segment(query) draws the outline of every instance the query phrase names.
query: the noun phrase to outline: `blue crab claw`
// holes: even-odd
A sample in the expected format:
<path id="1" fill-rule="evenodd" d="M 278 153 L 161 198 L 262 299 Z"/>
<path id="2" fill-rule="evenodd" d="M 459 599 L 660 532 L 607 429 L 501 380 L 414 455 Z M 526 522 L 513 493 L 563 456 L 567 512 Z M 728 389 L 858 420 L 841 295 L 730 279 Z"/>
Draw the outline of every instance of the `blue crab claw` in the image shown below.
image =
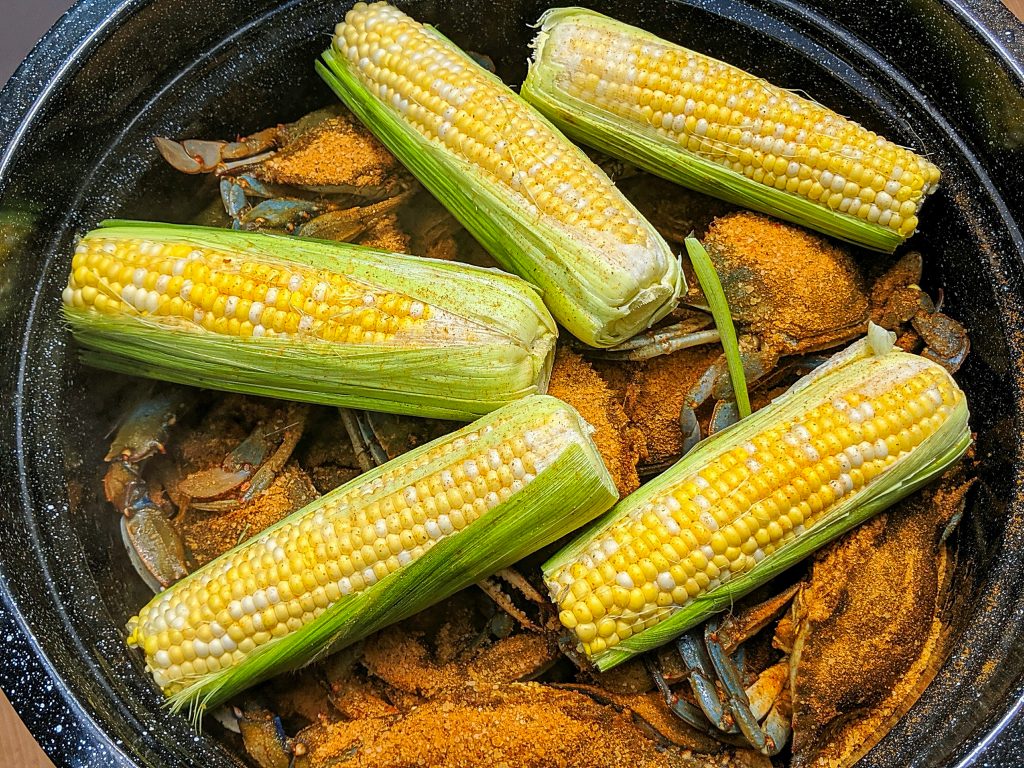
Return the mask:
<path id="1" fill-rule="evenodd" d="M 708 655 L 724 691 L 727 704 L 733 720 L 749 743 L 762 754 L 773 755 L 780 751 L 785 742 L 777 742 L 763 730 L 752 709 L 751 702 L 742 682 L 740 670 L 735 660 L 726 654 L 715 636 L 720 621 L 716 618 L 708 622 L 705 629 Z M 718 706 L 722 703 L 719 699 Z"/>
<path id="2" fill-rule="evenodd" d="M 182 143 L 158 136 L 153 138 L 156 147 L 165 160 L 176 169 L 187 174 L 198 174 L 212 171 L 214 167 L 205 165 L 202 157 L 195 157 L 188 152 Z"/>
<path id="3" fill-rule="evenodd" d="M 121 517 L 120 526 L 123 540 L 133 566 L 145 582 L 154 592 L 158 592 L 174 583 L 188 574 L 187 559 L 182 541 L 161 507 L 147 499 L 147 503 L 138 503 L 130 515 L 126 514 Z"/>
<path id="4" fill-rule="evenodd" d="M 226 142 L 190 139 L 179 142 L 161 137 L 154 137 L 154 142 L 158 150 L 165 160 L 176 169 L 187 174 L 209 173 L 217 170 L 225 158 L 225 148 L 229 146 Z"/>
<path id="5" fill-rule="evenodd" d="M 776 755 L 788 741 L 790 734 L 789 659 L 783 659 L 761 672 L 750 686 L 744 686 L 745 655 L 742 643 L 762 630 L 788 606 L 800 588 L 800 584 L 794 584 L 777 594 L 736 614 L 717 617 L 707 622 L 704 628 L 692 630 L 677 640 L 676 647 L 687 671 L 687 675 L 699 713 L 722 734 L 737 736 L 764 755 Z M 697 718 L 684 707 L 674 706 L 675 695 L 665 686 L 666 700 L 673 712 L 692 725 Z"/>
<path id="6" fill-rule="evenodd" d="M 150 398 L 143 399 L 124 414 L 119 423 L 115 436 L 105 457 L 108 462 L 118 459 L 131 464 L 137 464 L 159 452 L 163 452 L 167 437 L 168 430 L 190 405 L 183 391 L 178 389 L 171 389 Z"/>
<path id="7" fill-rule="evenodd" d="M 239 161 L 230 165 L 256 162 L 266 156 L 267 152 L 277 146 L 279 130 L 275 127 L 259 132 L 235 142 L 195 139 L 187 139 L 180 142 L 162 137 L 152 137 L 157 148 L 167 162 L 179 171 L 190 174 L 208 173 L 216 171 L 229 161 Z"/>
<path id="8" fill-rule="evenodd" d="M 232 220 L 234 229 L 240 229 L 240 216 L 248 205 L 245 188 L 232 178 L 225 178 L 220 181 L 220 193 L 225 211 Z"/>
<path id="9" fill-rule="evenodd" d="M 739 411 L 735 400 L 721 400 L 716 403 L 712 413 L 711 419 L 708 430 L 709 436 L 735 423 L 739 420 Z"/>
<path id="10" fill-rule="evenodd" d="M 269 423 L 257 428 L 225 457 L 221 465 L 198 471 L 182 479 L 177 486 L 177 492 L 192 500 L 190 506 L 203 511 L 228 511 L 249 502 L 272 485 L 279 471 L 285 466 L 303 433 L 309 410 L 306 406 L 291 405 Z"/>
<path id="11" fill-rule="evenodd" d="M 276 229 L 285 229 L 290 231 L 303 223 L 317 216 L 325 210 L 324 205 L 312 201 L 293 199 L 268 199 L 261 202 L 239 215 L 240 229 L 249 230 Z"/>

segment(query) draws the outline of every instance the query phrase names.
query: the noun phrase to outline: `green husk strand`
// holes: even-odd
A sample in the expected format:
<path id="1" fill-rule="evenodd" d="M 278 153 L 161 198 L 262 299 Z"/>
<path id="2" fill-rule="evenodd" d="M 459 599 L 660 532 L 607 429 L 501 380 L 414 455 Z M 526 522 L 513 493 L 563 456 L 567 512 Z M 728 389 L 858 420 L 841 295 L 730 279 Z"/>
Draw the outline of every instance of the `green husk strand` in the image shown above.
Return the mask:
<path id="1" fill-rule="evenodd" d="M 636 218 L 648 232 L 649 248 L 626 265 L 615 263 L 603 249 L 582 242 L 581 230 L 527 210 L 528 200 L 484 176 L 479 169 L 438 142 L 423 135 L 388 101 L 383 100 L 364 85 L 355 66 L 342 51 L 332 45 L 317 64 L 319 74 L 349 108 L 506 269 L 525 278 L 541 289 L 544 301 L 560 324 L 583 342 L 596 347 L 610 347 L 636 335 L 670 312 L 687 286 L 677 259 L 655 229 L 637 211 Z M 503 99 L 516 109 L 533 110 L 520 97 L 430 26 L 423 29 L 500 91 Z M 563 151 L 577 154 L 594 174 L 606 179 L 603 172 L 566 139 Z M 519 139 L 509 120 L 498 120 L 491 127 L 507 133 L 510 145 Z M 648 283 L 638 280 L 636 273 L 650 273 L 656 263 L 660 272 Z M 557 128 L 538 114 L 536 118 L 564 140 Z"/>
<path id="2" fill-rule="evenodd" d="M 882 473 L 830 510 L 826 515 L 749 570 L 687 601 L 658 623 L 594 654 L 591 660 L 599 670 L 607 670 L 642 653 L 661 646 L 714 615 L 732 606 L 736 601 L 844 533 L 938 477 L 965 454 L 972 442 L 966 398 L 961 398 L 940 428 Z M 718 456 L 752 439 L 763 430 L 800 416 L 811 404 L 826 401 L 845 384 L 883 375 L 919 358 L 893 347 L 894 335 L 872 325 L 867 338 L 855 343 L 804 378 L 762 410 L 701 442 L 672 468 L 627 497 L 543 565 L 544 575 L 553 596 L 559 586 L 554 580 L 560 568 L 577 560 L 595 538 L 618 522 L 715 460 Z"/>
<path id="3" fill-rule="evenodd" d="M 463 452 L 441 454 L 417 466 L 417 460 L 445 444 L 452 444 L 469 433 L 492 427 L 471 444 L 473 452 L 489 448 L 514 438 L 550 418 L 559 419 L 559 453 L 530 482 L 460 530 L 441 539 L 418 558 L 358 592 L 343 597 L 301 629 L 257 647 L 241 663 L 200 677 L 168 698 L 172 710 L 189 710 L 196 722 L 203 712 L 262 680 L 309 663 L 422 610 L 569 533 L 608 509 L 618 499 L 616 488 L 589 435 L 592 430 L 571 407 L 554 398 L 538 395 L 513 403 L 453 433 L 418 448 L 347 483 L 232 550 L 170 588 L 175 591 L 207 577 L 219 563 L 250 547 L 260 547 L 277 530 L 313 514 L 352 489 L 367 489 L 358 497 L 360 508 L 449 466 Z M 410 469 L 388 483 L 374 485 L 404 466 Z M 138 642 L 138 617 L 129 626 L 132 642 Z M 154 598 L 153 605 L 166 596 L 166 592 Z M 356 514 L 355 504 L 345 514 Z"/>
<path id="4" fill-rule="evenodd" d="M 566 7 L 547 10 L 537 23 L 540 29 L 533 43 L 534 55 L 520 93 L 523 98 L 532 104 L 573 139 L 630 162 L 654 174 L 694 190 L 816 230 L 830 236 L 875 250 L 891 254 L 906 238 L 891 229 L 830 208 L 818 202 L 756 182 L 737 172 L 694 154 L 648 124 L 625 120 L 566 92 L 558 83 L 566 71 L 564 64 L 553 60 L 545 46 L 553 28 L 560 24 L 577 24 L 591 26 L 617 34 L 662 41 L 649 33 L 587 9 Z"/>
<path id="5" fill-rule="evenodd" d="M 751 414 L 751 410 L 740 351 L 731 312 L 720 280 L 709 256 L 701 243 L 694 236 L 685 239 L 685 246 L 699 283 L 707 301 L 719 333 L 724 352 L 740 418 L 746 418 Z"/>
<path id="6" fill-rule="evenodd" d="M 133 310 L 111 314 L 65 304 L 65 313 L 85 364 L 108 370 L 202 387 L 306 402 L 467 421 L 519 398 L 546 390 L 557 332 L 554 321 L 531 285 L 510 274 L 456 263 L 396 254 L 348 244 L 200 227 L 111 220 L 83 238 L 138 239 L 213 248 L 287 267 L 289 263 L 337 273 L 383 290 L 398 292 L 459 317 L 470 332 L 465 338 L 410 340 L 377 345 L 344 343 L 302 338 L 243 338 L 214 333 L 184 321 L 171 322 Z"/>

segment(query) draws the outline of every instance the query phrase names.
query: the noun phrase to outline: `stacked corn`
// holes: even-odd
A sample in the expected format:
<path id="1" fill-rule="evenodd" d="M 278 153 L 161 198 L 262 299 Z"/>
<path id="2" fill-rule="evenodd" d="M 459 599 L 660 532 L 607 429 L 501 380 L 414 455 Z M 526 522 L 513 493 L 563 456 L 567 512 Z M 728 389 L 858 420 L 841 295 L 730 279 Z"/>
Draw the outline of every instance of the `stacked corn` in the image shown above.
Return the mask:
<path id="1" fill-rule="evenodd" d="M 430 27 L 422 25 L 395 8 L 383 3 L 357 3 L 336 30 L 332 47 L 324 53 L 319 72 L 345 102 L 381 140 L 505 267 L 542 288 L 545 302 L 559 322 L 582 341 L 595 346 L 612 346 L 643 330 L 672 310 L 684 284 L 678 261 L 662 238 L 582 151 L 500 81 Z"/>
<path id="2" fill-rule="evenodd" d="M 874 133 L 811 100 L 771 84 L 737 68 L 591 11 L 578 8 L 557 8 L 544 13 L 534 45 L 536 51 L 521 94 L 571 136 L 680 184 L 874 249 L 891 252 L 916 230 L 921 202 L 937 188 L 941 171 L 929 160 Z"/>
<path id="3" fill-rule="evenodd" d="M 448 436 L 425 445 L 349 482 L 227 553 L 155 597 L 129 624 L 129 644 L 145 650 L 148 669 L 176 708 L 193 707 L 196 713 L 267 677 L 352 642 L 432 604 L 561 537 L 611 507 L 618 495 L 589 435 L 590 429 L 572 408 L 551 397 L 537 395 L 510 404 Z"/>
<path id="4" fill-rule="evenodd" d="M 494 271 L 370 250 L 355 246 L 206 228 L 124 222 L 104 226 L 87 234 L 77 246 L 64 299 L 65 314 L 89 364 L 116 371 L 232 391 L 418 415 L 468 420 L 522 396 L 546 390 L 556 335 L 554 322 L 533 289 L 521 279 Z"/>
<path id="5" fill-rule="evenodd" d="M 619 503 L 606 517 L 544 565 L 545 580 L 565 626 L 574 632 L 583 650 L 602 670 L 672 639 L 827 542 L 935 477 L 965 452 L 971 441 L 965 397 L 948 373 L 932 361 L 891 348 L 893 336 L 872 325 L 868 341 L 858 342 L 759 412 L 701 444 L 665 473 Z"/>

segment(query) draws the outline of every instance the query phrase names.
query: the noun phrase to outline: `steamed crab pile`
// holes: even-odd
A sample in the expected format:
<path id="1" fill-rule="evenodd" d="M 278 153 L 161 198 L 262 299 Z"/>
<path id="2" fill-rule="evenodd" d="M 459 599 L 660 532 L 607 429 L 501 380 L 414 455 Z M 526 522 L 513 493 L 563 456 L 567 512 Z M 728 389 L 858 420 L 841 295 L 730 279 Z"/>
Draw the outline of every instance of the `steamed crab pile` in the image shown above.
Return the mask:
<path id="1" fill-rule="evenodd" d="M 946 657 L 951 631 L 953 549 L 948 545 L 972 481 L 963 466 L 820 552 L 811 562 L 751 595 L 731 611 L 641 659 L 600 675 L 579 658 L 539 587 L 543 552 L 306 670 L 266 683 L 215 714 L 217 733 L 256 766 L 501 765 L 688 766 L 853 765 L 911 706 Z M 121 530 L 133 564 L 154 591 L 168 585 L 336 486 L 458 426 L 449 422 L 305 405 L 146 384 L 118 421 L 105 466 L 105 495 L 121 515 Z M 676 249 L 691 231 L 701 236 L 718 270 L 738 328 L 744 368 L 757 408 L 865 330 L 869 319 L 898 333 L 898 343 L 956 370 L 970 349 L 964 332 L 920 286 L 922 257 L 913 251 L 895 260 L 857 253 L 793 226 L 748 213 L 598 157 L 626 194 Z M 355 119 L 337 107 L 231 142 L 157 139 L 162 156 L 182 172 L 210 174 L 219 198 L 200 216 L 203 223 L 348 241 L 419 255 L 491 266 L 489 256 Z M 694 287 L 677 310 L 654 329 L 614 349 L 598 351 L 563 340 L 549 391 L 572 404 L 595 428 L 595 439 L 622 495 L 668 466 L 700 439 L 738 418 L 729 380 L 706 301 Z"/>

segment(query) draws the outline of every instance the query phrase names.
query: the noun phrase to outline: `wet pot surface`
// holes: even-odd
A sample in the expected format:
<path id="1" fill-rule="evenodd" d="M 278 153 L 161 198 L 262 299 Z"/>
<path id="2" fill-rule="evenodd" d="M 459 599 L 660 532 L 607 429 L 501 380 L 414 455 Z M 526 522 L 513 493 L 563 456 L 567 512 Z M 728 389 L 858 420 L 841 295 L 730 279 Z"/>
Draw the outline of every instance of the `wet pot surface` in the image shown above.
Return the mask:
<path id="1" fill-rule="evenodd" d="M 103 503 L 96 476 L 109 424 L 95 416 L 90 395 L 102 377 L 78 367 L 58 312 L 75 235 L 112 215 L 184 222 L 208 199 L 208 180 L 179 176 L 157 158 L 150 136 L 228 136 L 294 118 L 334 100 L 311 66 L 344 8 L 318 0 L 279 3 L 218 0 L 185 12 L 179 2 L 82 3 L 45 40 L 0 96 L 0 412 L 0 639 L 4 661 L 0 681 L 51 755 L 68 764 L 230 765 L 233 758 L 178 717 L 167 716 L 137 654 L 125 647 L 123 624 L 148 595 L 123 555 L 116 515 Z M 914 245 L 927 255 L 928 290 L 944 292 L 946 312 L 965 323 L 974 348 L 959 377 L 971 404 L 982 473 L 959 531 L 958 589 L 968 604 L 952 655 L 917 705 L 865 760 L 865 766 L 950 765 L 968 757 L 1019 699 L 1024 668 L 1024 583 L 1018 566 L 1024 549 L 1024 503 L 1021 499 L 1021 388 L 1024 354 L 1021 283 L 1024 247 L 1010 212 L 1024 210 L 1024 190 L 1015 184 L 1024 160 L 1024 76 L 993 47 L 1003 44 L 1020 59 L 1020 43 L 1004 31 L 986 33 L 971 13 L 931 0 L 899 0 L 881 5 L 780 2 L 649 2 L 589 4 L 815 97 L 902 144 L 925 149 L 944 172 L 944 186 L 926 206 Z M 488 3 L 427 1 L 402 4 L 416 17 L 435 24 L 458 43 L 492 56 L 507 82 L 521 81 L 533 22 L 548 5 L 535 2 Z M 991 30 L 1014 30 L 1012 18 L 994 3 L 978 10 Z M 1005 742 L 985 754 L 1001 766 L 1022 764 Z"/>

